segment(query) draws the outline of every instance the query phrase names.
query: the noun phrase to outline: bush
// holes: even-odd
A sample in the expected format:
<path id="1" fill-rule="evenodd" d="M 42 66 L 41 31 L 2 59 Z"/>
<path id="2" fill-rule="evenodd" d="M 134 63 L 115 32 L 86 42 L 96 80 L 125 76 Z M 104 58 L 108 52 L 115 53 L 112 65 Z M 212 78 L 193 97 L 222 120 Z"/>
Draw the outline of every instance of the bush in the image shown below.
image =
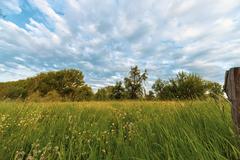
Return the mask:
<path id="1" fill-rule="evenodd" d="M 15 99 L 24 99 L 26 98 L 28 93 L 27 94 L 27 90 L 22 87 L 18 87 L 14 86 L 7 89 L 6 97 L 5 95 L 6 98 Z"/>
<path id="2" fill-rule="evenodd" d="M 91 88 L 92 87 L 90 87 L 86 85 L 85 85 L 81 87 L 76 89 L 74 95 L 74 99 L 71 100 L 76 101 L 90 100 L 93 99 L 94 94 Z"/>
<path id="3" fill-rule="evenodd" d="M 208 89 L 207 84 L 206 86 L 206 81 L 196 74 L 194 74 L 183 72 L 179 72 L 176 76 L 175 78 L 171 79 L 168 81 L 163 81 L 159 79 L 156 81 L 152 87 L 153 88 L 158 99 L 193 99 L 202 98 L 204 97 L 206 92 Z M 215 91 L 215 87 L 211 87 L 213 88 L 211 89 Z"/>
<path id="4" fill-rule="evenodd" d="M 35 92 L 34 92 L 28 96 L 26 100 L 29 101 L 35 102 L 39 102 L 42 101 L 42 97 L 43 98 L 40 93 L 39 91 Z"/>
<path id="5" fill-rule="evenodd" d="M 52 101 L 50 102 L 55 101 L 62 101 L 62 97 L 61 96 L 56 90 L 51 90 L 53 91 L 49 91 L 42 99 L 42 101 Z"/>

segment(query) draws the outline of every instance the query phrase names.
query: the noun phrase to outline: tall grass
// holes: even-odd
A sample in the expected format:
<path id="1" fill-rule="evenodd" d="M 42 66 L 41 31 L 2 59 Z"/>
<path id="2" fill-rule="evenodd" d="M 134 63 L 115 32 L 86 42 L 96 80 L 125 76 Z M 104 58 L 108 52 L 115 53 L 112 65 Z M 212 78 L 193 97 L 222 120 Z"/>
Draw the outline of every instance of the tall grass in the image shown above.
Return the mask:
<path id="1" fill-rule="evenodd" d="M 56 159 L 66 160 L 75 159 L 112 159 L 116 160 L 129 159 L 134 159 L 138 160 L 147 159 L 175 159 L 179 160 L 194 159 L 237 159 L 240 157 L 239 142 L 233 131 L 230 115 L 230 106 L 224 103 L 225 111 L 220 108 L 214 101 L 176 102 L 143 102 L 131 101 L 116 102 L 93 102 L 71 103 L 24 103 L 4 102 L 0 103 L 0 160 L 17 159 L 39 159 L 43 160 L 47 159 L 51 160 Z"/>

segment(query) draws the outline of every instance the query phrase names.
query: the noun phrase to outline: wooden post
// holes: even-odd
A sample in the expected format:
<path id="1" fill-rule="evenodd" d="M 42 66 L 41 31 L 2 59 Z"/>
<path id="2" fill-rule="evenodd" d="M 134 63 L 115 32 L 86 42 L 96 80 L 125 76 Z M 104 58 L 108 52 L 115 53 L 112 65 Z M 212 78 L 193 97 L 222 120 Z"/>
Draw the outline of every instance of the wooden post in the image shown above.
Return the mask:
<path id="1" fill-rule="evenodd" d="M 240 132 L 240 67 L 235 67 L 237 68 L 231 68 L 230 70 L 226 71 L 225 78 L 224 90 L 226 93 L 230 102 L 232 103 L 232 118 L 236 129 L 239 134 Z"/>

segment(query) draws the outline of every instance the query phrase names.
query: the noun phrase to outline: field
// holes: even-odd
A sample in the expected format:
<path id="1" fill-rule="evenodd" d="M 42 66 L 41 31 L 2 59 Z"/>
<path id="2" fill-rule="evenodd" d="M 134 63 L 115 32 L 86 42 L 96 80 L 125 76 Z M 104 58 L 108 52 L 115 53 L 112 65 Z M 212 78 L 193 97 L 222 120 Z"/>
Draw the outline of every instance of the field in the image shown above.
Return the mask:
<path id="1" fill-rule="evenodd" d="M 115 160 L 130 159 L 142 160 L 143 159 L 176 159 L 181 160 L 192 159 L 238 159 L 240 156 L 239 141 L 234 134 L 230 113 L 230 106 L 226 103 L 218 103 L 210 101 L 161 102 L 127 101 L 118 102 L 113 101 L 109 102 L 103 102 L 57 103 L 58 102 L 47 103 L 0 102 L 0 160 L 19 159 L 33 159 L 50 160 L 59 159 L 63 160 L 68 159 L 111 159 Z"/>

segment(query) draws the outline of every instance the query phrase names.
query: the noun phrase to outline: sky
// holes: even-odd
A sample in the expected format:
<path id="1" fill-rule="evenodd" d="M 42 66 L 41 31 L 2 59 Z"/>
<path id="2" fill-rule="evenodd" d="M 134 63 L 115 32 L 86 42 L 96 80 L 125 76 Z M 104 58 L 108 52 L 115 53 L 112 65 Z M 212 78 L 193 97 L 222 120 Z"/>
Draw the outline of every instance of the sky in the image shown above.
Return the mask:
<path id="1" fill-rule="evenodd" d="M 224 78 L 225 71 L 231 67 L 240 66 L 240 0 L 119 0 L 0 0 L 0 82 L 11 81 L 17 80 L 36 75 L 41 72 L 64 69 L 65 68 L 76 68 L 81 70 L 85 76 L 85 81 L 95 89 L 113 84 L 127 75 L 131 66 L 138 65 L 142 70 L 147 69 L 149 76 L 147 86 L 151 86 L 157 78 L 165 79 L 172 78 L 178 71 L 194 72 L 206 79 L 222 83 Z"/>

